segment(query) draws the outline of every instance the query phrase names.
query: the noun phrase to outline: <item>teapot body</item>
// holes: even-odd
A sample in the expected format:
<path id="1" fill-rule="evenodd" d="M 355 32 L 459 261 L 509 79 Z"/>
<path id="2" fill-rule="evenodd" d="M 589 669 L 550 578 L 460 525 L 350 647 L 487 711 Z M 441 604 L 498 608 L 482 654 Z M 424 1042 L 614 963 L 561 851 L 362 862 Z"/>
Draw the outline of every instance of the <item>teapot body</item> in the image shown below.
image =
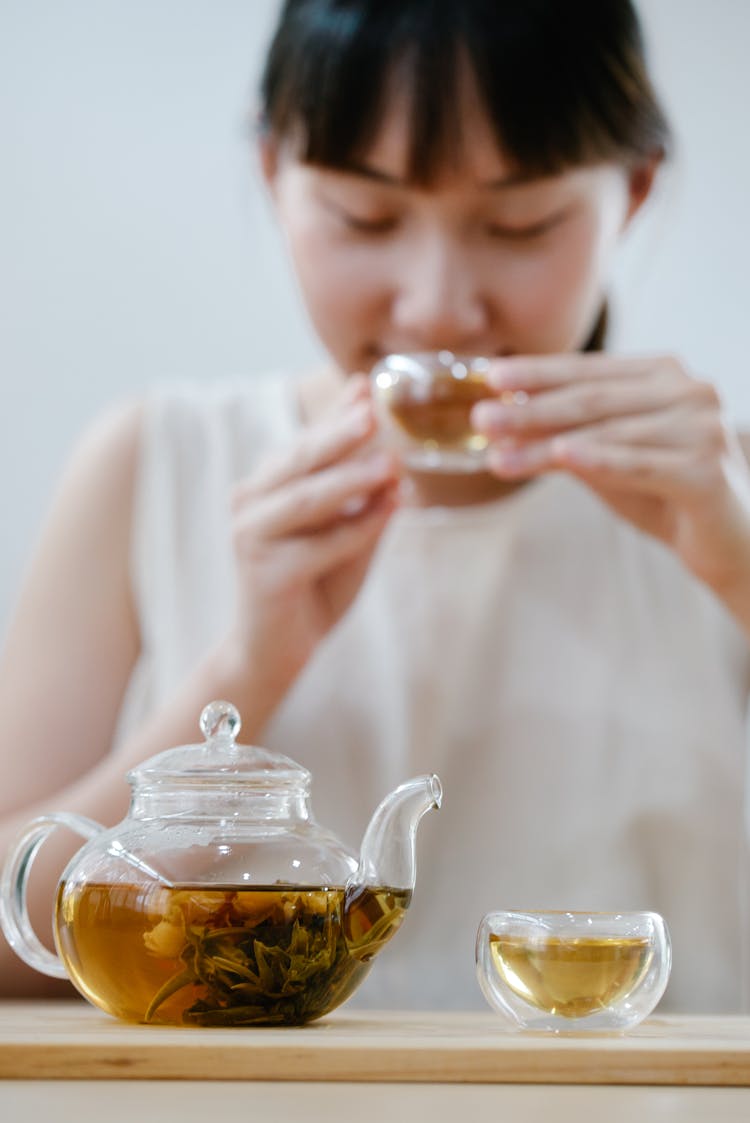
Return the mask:
<path id="1" fill-rule="evenodd" d="M 300 1024 L 323 1015 L 348 998 L 368 972 L 371 959 L 363 932 L 372 932 L 373 920 L 388 914 L 394 931 L 408 902 L 408 893 L 385 889 L 381 893 L 350 884 L 358 861 L 335 840 L 312 825 L 272 836 L 247 825 L 224 830 L 205 825 L 172 827 L 127 824 L 88 842 L 69 865 L 59 885 L 55 913 L 55 938 L 60 959 L 74 984 L 88 1000 L 115 1016 L 133 1022 L 190 1025 Z"/>
<path id="2" fill-rule="evenodd" d="M 127 819 L 111 830 L 66 811 L 44 816 L 30 823 L 5 862 L 0 879 L 0 921 L 9 943 L 22 958 L 42 972 L 69 979 L 90 1002 L 118 1018 L 132 1022 L 174 1025 L 293 1025 L 319 1018 L 346 1000 L 367 974 L 374 956 L 399 928 L 410 899 L 414 882 L 414 836 L 419 818 L 431 806 L 439 806 L 439 784 L 434 777 L 420 777 L 390 794 L 375 811 L 359 857 L 314 820 L 309 804 L 310 773 L 289 759 L 256 747 L 234 744 L 240 716 L 229 703 L 215 703 L 205 709 L 200 722 L 208 744 L 168 750 L 127 776 L 134 790 Z M 49 834 L 62 825 L 88 840 L 66 867 L 58 885 L 53 917 L 57 956 L 44 948 L 31 928 L 26 902 L 27 878 L 36 853 Z"/>

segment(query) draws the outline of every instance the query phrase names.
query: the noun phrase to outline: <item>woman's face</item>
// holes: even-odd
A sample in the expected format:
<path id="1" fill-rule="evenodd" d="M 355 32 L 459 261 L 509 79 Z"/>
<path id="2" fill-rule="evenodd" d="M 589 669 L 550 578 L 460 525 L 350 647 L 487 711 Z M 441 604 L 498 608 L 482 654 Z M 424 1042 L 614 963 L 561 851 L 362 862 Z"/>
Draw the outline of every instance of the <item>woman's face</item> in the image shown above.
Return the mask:
<path id="1" fill-rule="evenodd" d="M 470 89 L 461 96 L 462 153 L 455 167 L 444 167 L 429 188 L 413 186 L 405 179 L 409 147 L 408 116 L 404 102 L 394 96 L 375 141 L 362 160 L 346 172 L 300 163 L 290 145 L 270 143 L 264 154 L 264 166 L 312 322 L 329 353 L 343 372 L 368 371 L 379 357 L 393 351 L 440 350 L 488 355 L 571 351 L 585 344 L 600 309 L 612 253 L 627 220 L 645 196 L 651 177 L 629 177 L 621 167 L 610 164 L 574 169 L 547 179 L 518 180 L 499 149 L 477 98 Z"/>

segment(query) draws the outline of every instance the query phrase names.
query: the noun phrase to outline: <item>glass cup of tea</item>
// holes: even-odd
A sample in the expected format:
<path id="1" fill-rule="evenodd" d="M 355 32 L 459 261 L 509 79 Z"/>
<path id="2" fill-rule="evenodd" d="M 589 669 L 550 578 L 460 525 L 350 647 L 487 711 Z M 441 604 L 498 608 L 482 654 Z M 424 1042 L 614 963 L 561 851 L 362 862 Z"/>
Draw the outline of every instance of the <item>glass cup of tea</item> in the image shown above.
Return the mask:
<path id="1" fill-rule="evenodd" d="M 488 913 L 480 922 L 475 949 L 479 984 L 488 1002 L 513 1028 L 557 1032 L 624 1031 L 638 1024 L 653 1011 L 665 991 L 671 968 L 671 944 L 664 918 L 653 912 L 596 913 L 551 911 L 530 912 L 505 910 Z"/>
<path id="2" fill-rule="evenodd" d="M 381 427 L 386 443 L 401 453 L 407 466 L 427 471 L 472 472 L 482 470 L 488 439 L 472 427 L 470 417 L 472 408 L 477 401 L 494 395 L 485 382 L 490 360 L 486 358 L 457 355 L 449 350 L 435 352 L 390 354 L 377 363 L 371 373 L 372 392 Z"/>

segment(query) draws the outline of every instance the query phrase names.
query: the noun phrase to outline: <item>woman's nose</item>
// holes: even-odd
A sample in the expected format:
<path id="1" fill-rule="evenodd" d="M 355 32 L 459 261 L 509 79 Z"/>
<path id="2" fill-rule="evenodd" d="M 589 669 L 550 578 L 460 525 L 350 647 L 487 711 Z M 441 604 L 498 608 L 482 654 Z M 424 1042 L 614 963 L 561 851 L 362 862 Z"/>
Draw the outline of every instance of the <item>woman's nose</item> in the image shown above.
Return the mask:
<path id="1" fill-rule="evenodd" d="M 490 312 L 476 271 L 472 266 L 468 255 L 444 238 L 436 238 L 415 247 L 399 268 L 391 315 L 396 336 L 415 348 L 461 350 L 469 349 L 485 337 Z"/>

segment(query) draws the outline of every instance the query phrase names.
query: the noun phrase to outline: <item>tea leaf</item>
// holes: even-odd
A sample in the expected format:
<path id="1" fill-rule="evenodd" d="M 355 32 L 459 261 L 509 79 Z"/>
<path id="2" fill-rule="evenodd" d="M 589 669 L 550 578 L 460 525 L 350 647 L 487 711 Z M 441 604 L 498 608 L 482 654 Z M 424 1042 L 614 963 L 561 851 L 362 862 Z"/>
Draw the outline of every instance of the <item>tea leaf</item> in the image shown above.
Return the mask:
<path id="1" fill-rule="evenodd" d="M 239 963 L 233 960 L 226 959 L 220 956 L 213 956 L 212 963 L 217 967 L 222 967 L 228 972 L 238 974 L 251 982 L 257 987 L 262 984 L 257 973 L 244 963 Z"/>
<path id="2" fill-rule="evenodd" d="M 162 986 L 150 1003 L 144 1019 L 150 1022 L 165 1000 L 189 985 L 197 989 L 195 1001 L 182 1012 L 183 1022 L 193 1025 L 299 1024 L 321 1015 L 348 997 L 369 968 L 366 962 L 397 928 L 408 899 L 404 892 L 394 905 L 394 891 L 362 889 L 355 906 L 377 917 L 353 945 L 346 942 L 343 919 L 344 890 L 336 889 L 304 890 L 283 888 L 258 889 L 258 902 L 254 901 L 252 889 L 199 894 L 183 892 L 185 940 L 179 955 L 184 967 Z M 196 923 L 196 900 L 200 901 L 203 923 Z M 179 931 L 179 919 L 170 914 L 170 921 Z"/>
<path id="3" fill-rule="evenodd" d="M 358 958 L 366 955 L 371 958 L 385 945 L 400 925 L 401 918 L 385 912 L 357 941 L 346 941 L 351 954 Z"/>
<path id="4" fill-rule="evenodd" d="M 160 989 L 154 997 L 148 1007 L 145 1014 L 145 1021 L 149 1022 L 158 1008 L 172 995 L 191 983 L 195 982 L 195 975 L 192 969 L 188 967 L 183 971 L 170 978 Z"/>

